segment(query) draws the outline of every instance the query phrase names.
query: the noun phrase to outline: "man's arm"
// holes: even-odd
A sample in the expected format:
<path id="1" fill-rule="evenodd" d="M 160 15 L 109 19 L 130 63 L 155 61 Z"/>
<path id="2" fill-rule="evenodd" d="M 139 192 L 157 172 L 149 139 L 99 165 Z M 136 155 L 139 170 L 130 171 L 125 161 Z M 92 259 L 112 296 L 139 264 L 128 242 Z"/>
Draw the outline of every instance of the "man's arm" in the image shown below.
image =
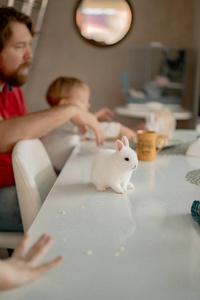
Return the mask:
<path id="1" fill-rule="evenodd" d="M 17 117 L 11 118 L 6 120 L 0 121 L 0 153 L 10 152 L 18 141 L 27 139 L 36 138 L 40 138 L 61 125 L 70 119 L 77 126 L 78 126 L 83 133 L 85 132 L 85 126 L 89 127 L 94 131 L 97 138 L 97 144 L 100 145 L 102 144 L 104 139 L 102 131 L 100 125 L 94 116 L 90 113 L 84 112 L 77 107 L 64 105 L 62 106 L 58 106 L 45 110 Z"/>

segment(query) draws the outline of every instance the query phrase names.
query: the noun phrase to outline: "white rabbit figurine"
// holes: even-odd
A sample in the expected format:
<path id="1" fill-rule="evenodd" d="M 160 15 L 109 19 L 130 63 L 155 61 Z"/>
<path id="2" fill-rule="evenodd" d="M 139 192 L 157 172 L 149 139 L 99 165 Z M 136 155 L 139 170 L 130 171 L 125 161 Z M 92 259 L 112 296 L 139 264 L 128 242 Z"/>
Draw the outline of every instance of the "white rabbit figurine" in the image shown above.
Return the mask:
<path id="1" fill-rule="evenodd" d="M 123 136 L 121 140 L 117 140 L 115 145 L 116 150 L 108 149 L 104 149 L 100 150 L 94 158 L 93 163 L 92 161 L 91 176 L 92 182 L 96 187 L 98 191 L 104 191 L 110 187 L 116 192 L 122 194 L 128 190 L 126 189 L 134 189 L 134 185 L 130 181 L 133 170 L 137 168 L 138 164 L 138 160 L 136 152 L 129 147 L 129 142 L 126 136 Z"/>

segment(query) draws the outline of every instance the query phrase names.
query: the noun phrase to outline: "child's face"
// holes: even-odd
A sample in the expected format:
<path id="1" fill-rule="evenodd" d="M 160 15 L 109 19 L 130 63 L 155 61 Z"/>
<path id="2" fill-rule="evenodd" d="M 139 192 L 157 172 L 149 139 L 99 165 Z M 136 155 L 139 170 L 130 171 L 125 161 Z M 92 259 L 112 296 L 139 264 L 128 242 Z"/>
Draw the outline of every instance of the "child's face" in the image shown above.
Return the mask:
<path id="1" fill-rule="evenodd" d="M 90 107 L 89 99 L 90 97 L 90 92 L 88 88 L 77 88 L 79 89 L 75 90 L 69 100 L 69 103 L 73 105 L 77 106 L 81 109 L 85 111 L 88 111 Z"/>

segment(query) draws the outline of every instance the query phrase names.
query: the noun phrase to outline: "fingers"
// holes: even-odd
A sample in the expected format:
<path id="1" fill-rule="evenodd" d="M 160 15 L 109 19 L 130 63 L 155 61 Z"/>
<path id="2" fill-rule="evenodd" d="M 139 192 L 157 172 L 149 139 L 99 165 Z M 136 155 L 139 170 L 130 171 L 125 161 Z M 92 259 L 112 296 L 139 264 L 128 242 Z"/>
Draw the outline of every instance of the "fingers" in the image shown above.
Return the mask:
<path id="1" fill-rule="evenodd" d="M 136 140 L 136 133 L 134 131 L 131 139 L 134 144 Z"/>
<path id="2" fill-rule="evenodd" d="M 16 247 L 12 255 L 12 257 L 17 258 L 21 258 L 27 245 L 30 238 L 30 236 L 28 234 L 24 234 L 21 240 Z"/>
<path id="3" fill-rule="evenodd" d="M 99 146 L 103 145 L 104 141 L 104 135 L 101 127 L 98 121 L 97 120 L 92 114 L 88 113 L 87 118 L 87 120 L 88 124 L 87 124 L 94 132 L 96 136 L 97 144 Z"/>
<path id="4" fill-rule="evenodd" d="M 52 243 L 53 239 L 49 235 L 45 234 L 43 234 L 39 239 L 30 249 L 24 257 L 24 260 L 28 262 L 31 266 L 35 266 L 43 257 L 46 254 L 50 247 Z"/>
<path id="5" fill-rule="evenodd" d="M 83 135 L 84 134 L 86 133 L 86 129 L 85 126 L 81 125 L 80 124 L 79 129 Z"/>
<path id="6" fill-rule="evenodd" d="M 136 139 L 136 135 L 135 131 L 132 130 L 126 127 L 121 125 L 120 132 L 120 138 L 125 135 L 132 143 L 135 143 Z"/>
<path id="7" fill-rule="evenodd" d="M 135 134 L 130 134 L 132 135 L 127 135 L 127 138 L 133 143 L 135 143 Z"/>
<path id="8" fill-rule="evenodd" d="M 95 133 L 98 147 L 99 146 L 102 146 L 104 143 L 104 136 L 102 131 L 98 132 L 100 131 L 96 131 Z"/>
<path id="9" fill-rule="evenodd" d="M 97 145 L 100 146 L 104 144 L 104 136 L 103 131 L 101 127 L 97 121 L 96 123 L 95 123 L 93 128 L 91 127 L 93 129 L 96 136 Z"/>
<path id="10" fill-rule="evenodd" d="M 43 273 L 55 267 L 62 262 L 64 258 L 62 257 L 64 256 L 58 256 L 58 257 L 48 262 L 41 265 L 36 268 L 35 269 L 36 275 L 37 277 Z"/>

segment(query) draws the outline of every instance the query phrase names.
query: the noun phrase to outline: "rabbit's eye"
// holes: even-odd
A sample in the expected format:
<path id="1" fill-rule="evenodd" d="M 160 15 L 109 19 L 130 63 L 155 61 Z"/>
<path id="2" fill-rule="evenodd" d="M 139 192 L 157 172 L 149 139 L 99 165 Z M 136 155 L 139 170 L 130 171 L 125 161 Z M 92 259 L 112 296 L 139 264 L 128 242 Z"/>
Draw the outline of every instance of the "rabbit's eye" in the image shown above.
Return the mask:
<path id="1" fill-rule="evenodd" d="M 129 161 L 129 158 L 127 157 L 123 158 L 126 160 L 124 161 Z"/>

